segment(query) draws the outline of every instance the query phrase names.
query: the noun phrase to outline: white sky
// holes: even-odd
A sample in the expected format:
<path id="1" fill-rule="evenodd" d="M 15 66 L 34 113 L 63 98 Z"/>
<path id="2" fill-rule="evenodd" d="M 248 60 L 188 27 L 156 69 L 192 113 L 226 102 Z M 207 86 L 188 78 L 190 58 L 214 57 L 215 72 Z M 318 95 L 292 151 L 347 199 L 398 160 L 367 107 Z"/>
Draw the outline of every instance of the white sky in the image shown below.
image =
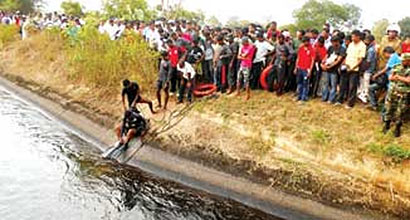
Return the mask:
<path id="1" fill-rule="evenodd" d="M 265 22 L 268 20 L 276 20 L 281 25 L 288 24 L 293 22 L 292 14 L 293 10 L 301 7 L 307 0 L 252 0 L 248 1 L 238 0 L 182 0 L 182 3 L 185 8 L 192 10 L 200 9 L 205 12 L 207 16 L 215 15 L 220 21 L 225 22 L 232 16 L 237 16 L 243 19 L 254 21 Z M 410 16 L 410 0 L 367 1 L 363 0 L 331 0 L 337 3 L 351 3 L 359 6 L 362 10 L 362 21 L 365 28 L 371 28 L 374 22 L 383 18 L 388 18 L 391 22 L 395 22 L 407 16 Z M 97 10 L 101 8 L 101 0 L 77 0 L 89 10 Z M 62 0 L 45 0 L 48 5 L 45 9 L 52 11 L 59 10 Z M 151 6 L 157 5 L 162 1 L 158 0 L 147 0 Z M 175 2 L 179 0 L 169 0 Z"/>

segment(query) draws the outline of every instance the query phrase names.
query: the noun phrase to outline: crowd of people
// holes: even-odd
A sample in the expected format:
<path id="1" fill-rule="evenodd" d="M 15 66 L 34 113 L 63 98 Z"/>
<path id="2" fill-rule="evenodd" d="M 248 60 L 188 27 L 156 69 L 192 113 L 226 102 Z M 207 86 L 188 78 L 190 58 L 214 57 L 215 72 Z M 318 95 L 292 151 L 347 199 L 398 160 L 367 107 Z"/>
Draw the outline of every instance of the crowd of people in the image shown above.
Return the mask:
<path id="1" fill-rule="evenodd" d="M 375 111 L 381 111 L 384 119 L 384 130 L 386 134 L 394 120 L 396 127 L 394 135 L 399 138 L 405 114 L 409 111 L 410 97 L 410 35 L 400 38 L 400 27 L 396 24 L 389 25 L 381 42 L 377 42 L 370 30 L 354 30 L 348 33 L 333 28 L 327 23 L 320 30 L 316 29 L 298 30 L 294 36 L 287 30 L 279 30 L 276 22 L 271 22 L 265 27 L 255 24 L 250 24 L 246 27 L 231 28 L 202 25 L 195 21 L 159 19 L 151 22 L 137 21 L 128 21 L 114 18 L 102 21 L 97 27 L 100 33 L 108 35 L 111 40 L 119 39 L 131 31 L 141 35 L 153 50 L 157 50 L 161 55 L 158 72 L 157 95 L 159 108 L 166 108 L 170 96 L 177 96 L 177 103 L 192 102 L 194 90 L 198 84 L 212 84 L 221 95 L 239 95 L 244 90 L 246 94 L 246 100 L 250 100 L 252 91 L 263 89 L 273 92 L 280 96 L 286 93 L 294 95 L 296 101 L 302 103 L 319 97 L 323 102 L 337 106 L 344 105 L 349 110 L 359 101 Z M 31 22 L 41 29 L 52 27 L 64 29 L 74 28 L 75 32 L 85 23 L 82 19 L 55 13 L 35 15 L 30 19 L 17 13 L 9 14 L 2 12 L 0 16 L 1 23 L 20 25 L 23 39 L 25 23 Z M 162 93 L 165 93 L 165 101 L 162 103 Z M 266 89 L 263 84 L 268 85 Z"/>

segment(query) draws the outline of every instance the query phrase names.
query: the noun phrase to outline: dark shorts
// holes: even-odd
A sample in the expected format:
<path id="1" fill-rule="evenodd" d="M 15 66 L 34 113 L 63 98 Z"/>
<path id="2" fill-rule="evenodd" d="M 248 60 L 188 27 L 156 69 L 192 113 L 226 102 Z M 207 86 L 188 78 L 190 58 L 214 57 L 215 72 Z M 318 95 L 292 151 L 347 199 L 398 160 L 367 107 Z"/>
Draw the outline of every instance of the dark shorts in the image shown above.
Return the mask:
<path id="1" fill-rule="evenodd" d="M 162 80 L 158 80 L 157 83 L 156 88 L 157 86 L 157 90 L 160 90 L 167 87 L 167 82 Z"/>

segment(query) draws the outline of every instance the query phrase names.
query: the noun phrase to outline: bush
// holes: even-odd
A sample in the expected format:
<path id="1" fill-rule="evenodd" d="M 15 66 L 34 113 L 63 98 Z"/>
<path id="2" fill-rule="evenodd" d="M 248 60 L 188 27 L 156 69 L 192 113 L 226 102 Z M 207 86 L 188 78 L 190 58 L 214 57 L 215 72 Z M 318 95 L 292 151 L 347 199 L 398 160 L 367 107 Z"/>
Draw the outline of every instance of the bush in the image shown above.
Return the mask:
<path id="1" fill-rule="evenodd" d="M 19 30 L 17 26 L 13 25 L 4 25 L 0 24 L 0 49 L 2 49 L 6 44 L 16 40 L 18 39 Z"/>
<path id="2" fill-rule="evenodd" d="M 70 76 L 76 79 L 84 80 L 92 87 L 96 87 L 113 88 L 117 87 L 124 78 L 128 78 L 136 80 L 144 87 L 154 85 L 157 75 L 157 66 L 158 54 L 150 49 L 140 36 L 133 33 L 128 33 L 121 39 L 117 41 L 111 41 L 108 36 L 100 34 L 94 26 L 90 25 L 81 29 L 76 36 L 67 37 L 67 43 L 65 51 L 68 61 Z"/>

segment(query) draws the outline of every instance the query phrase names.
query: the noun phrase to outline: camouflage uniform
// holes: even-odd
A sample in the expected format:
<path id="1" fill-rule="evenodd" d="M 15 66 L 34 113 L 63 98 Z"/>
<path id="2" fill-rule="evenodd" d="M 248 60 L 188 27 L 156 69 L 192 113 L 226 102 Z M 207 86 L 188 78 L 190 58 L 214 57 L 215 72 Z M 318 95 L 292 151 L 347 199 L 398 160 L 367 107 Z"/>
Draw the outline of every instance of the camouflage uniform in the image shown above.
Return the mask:
<path id="1" fill-rule="evenodd" d="M 404 115 L 407 109 L 407 102 L 409 98 L 410 94 L 410 85 L 403 82 L 391 82 L 391 84 L 386 98 L 385 105 L 385 109 L 386 111 L 384 117 L 384 122 L 389 122 L 393 120 L 396 112 L 397 119 L 396 120 L 396 124 L 402 124 Z M 401 65 L 398 65 L 394 68 L 393 73 L 404 77 L 410 77 L 410 68 L 405 68 Z"/>

